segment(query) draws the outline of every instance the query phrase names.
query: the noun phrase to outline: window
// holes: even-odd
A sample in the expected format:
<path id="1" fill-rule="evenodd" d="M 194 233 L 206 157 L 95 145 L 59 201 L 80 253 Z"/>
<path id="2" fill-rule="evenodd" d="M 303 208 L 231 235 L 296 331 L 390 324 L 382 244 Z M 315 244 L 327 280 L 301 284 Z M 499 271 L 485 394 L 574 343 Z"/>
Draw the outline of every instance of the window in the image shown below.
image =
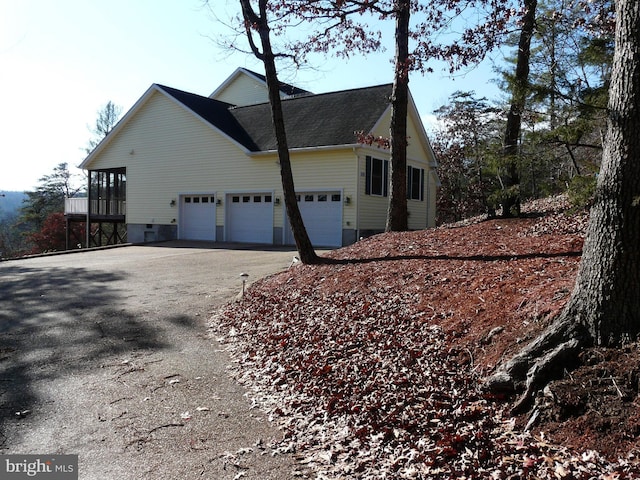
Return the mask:
<path id="1" fill-rule="evenodd" d="M 196 197 L 198 196 L 194 197 L 193 198 L 193 203 L 200 203 L 200 197 Z"/>
<path id="2" fill-rule="evenodd" d="M 232 198 L 232 202 L 235 203 L 239 203 L 240 201 L 240 197 L 238 196 L 233 196 Z"/>
<path id="3" fill-rule="evenodd" d="M 368 156 L 366 158 L 366 178 L 365 193 L 368 195 L 381 196 L 388 197 L 388 184 L 389 164 L 388 160 L 379 159 Z"/>
<path id="4" fill-rule="evenodd" d="M 298 203 L 299 202 L 301 201 L 301 197 L 300 195 L 296 195 L 296 199 Z"/>
<path id="5" fill-rule="evenodd" d="M 203 196 L 202 199 L 202 203 L 209 203 L 209 197 Z"/>
<path id="6" fill-rule="evenodd" d="M 184 203 L 191 203 L 191 197 L 185 197 L 184 201 L 186 202 Z"/>
<path id="7" fill-rule="evenodd" d="M 424 169 L 415 168 L 408 165 L 407 174 L 407 199 L 417 200 L 422 201 L 424 197 Z"/>
<path id="8" fill-rule="evenodd" d="M 242 202 L 245 203 L 249 203 L 251 198 L 250 196 L 243 196 L 242 198 Z"/>
<path id="9" fill-rule="evenodd" d="M 262 197 L 260 196 L 254 196 L 253 199 L 254 203 L 258 203 L 262 202 Z"/>
<path id="10" fill-rule="evenodd" d="M 319 195 L 318 196 L 318 202 L 326 202 L 327 200 L 327 195 L 325 194 L 321 194 Z"/>
<path id="11" fill-rule="evenodd" d="M 332 194 L 331 197 L 331 201 L 333 202 L 337 202 L 341 201 L 341 195 L 339 194 Z"/>
<path id="12" fill-rule="evenodd" d="M 272 196 L 270 195 L 266 195 L 264 198 L 265 203 L 271 203 L 272 201 Z"/>
<path id="13" fill-rule="evenodd" d="M 305 195 L 305 202 L 313 202 L 314 200 L 314 195 Z"/>

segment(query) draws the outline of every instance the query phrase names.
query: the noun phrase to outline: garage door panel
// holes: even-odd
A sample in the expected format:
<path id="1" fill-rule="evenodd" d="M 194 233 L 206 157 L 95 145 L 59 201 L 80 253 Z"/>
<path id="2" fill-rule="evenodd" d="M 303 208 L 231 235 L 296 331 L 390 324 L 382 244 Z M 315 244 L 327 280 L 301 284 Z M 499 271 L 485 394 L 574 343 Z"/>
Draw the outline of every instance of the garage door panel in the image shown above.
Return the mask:
<path id="1" fill-rule="evenodd" d="M 318 246 L 338 247 L 342 245 L 342 195 L 338 192 L 305 192 L 298 194 L 298 206 L 302 216 L 308 234 L 313 245 Z M 287 224 L 287 236 L 285 240 L 287 244 L 295 244 L 293 237 L 288 221 Z"/>
<path id="2" fill-rule="evenodd" d="M 258 243 L 273 244 L 273 200 L 272 195 L 263 193 L 247 194 L 232 194 L 227 196 L 227 241 L 246 243 Z"/>
<path id="3" fill-rule="evenodd" d="M 181 197 L 180 234 L 180 239 L 192 240 L 216 241 L 215 230 L 215 226 L 216 210 L 215 197 L 211 194 L 205 195 L 185 195 Z"/>

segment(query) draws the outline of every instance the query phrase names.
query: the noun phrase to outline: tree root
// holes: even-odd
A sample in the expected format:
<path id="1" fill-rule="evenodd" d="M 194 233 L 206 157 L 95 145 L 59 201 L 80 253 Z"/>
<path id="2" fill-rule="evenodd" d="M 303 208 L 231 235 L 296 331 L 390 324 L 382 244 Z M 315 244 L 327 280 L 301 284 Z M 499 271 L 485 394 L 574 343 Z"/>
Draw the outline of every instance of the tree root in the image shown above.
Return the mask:
<path id="1" fill-rule="evenodd" d="M 550 380 L 559 376 L 566 365 L 573 363 L 580 349 L 580 342 L 576 339 L 571 339 L 557 346 L 536 360 L 527 373 L 524 392 L 514 406 L 511 412 L 512 416 L 526 412 L 532 405 L 535 394 L 545 386 Z"/>
<path id="2" fill-rule="evenodd" d="M 549 381 L 560 378 L 565 371 L 575 365 L 581 349 L 588 346 L 592 343 L 590 337 L 585 329 L 581 327 L 569 313 L 565 311 L 557 320 L 538 337 L 507 362 L 500 367 L 493 375 L 486 379 L 484 387 L 489 391 L 506 393 L 523 392 L 511 411 L 512 416 L 526 412 L 532 405 L 536 393 L 544 388 Z"/>

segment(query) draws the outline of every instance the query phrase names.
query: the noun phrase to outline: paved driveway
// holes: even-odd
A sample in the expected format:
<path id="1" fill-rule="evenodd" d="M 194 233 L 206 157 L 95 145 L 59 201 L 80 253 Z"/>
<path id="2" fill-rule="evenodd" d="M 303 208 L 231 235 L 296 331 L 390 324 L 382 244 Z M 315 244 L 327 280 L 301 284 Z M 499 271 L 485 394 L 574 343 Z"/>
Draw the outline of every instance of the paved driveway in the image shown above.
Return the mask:
<path id="1" fill-rule="evenodd" d="M 280 251 L 211 248 L 205 244 L 170 243 L 153 246 L 137 246 L 5 262 L 0 263 L 0 453 L 41 454 L 52 453 L 79 454 L 80 479 L 285 479 L 289 479 L 297 468 L 291 456 L 273 455 L 267 445 L 281 435 L 257 409 L 251 409 L 245 390 L 227 377 L 229 357 L 207 333 L 206 322 L 215 309 L 239 293 L 241 286 L 240 272 L 248 272 L 250 281 L 288 267 L 294 252 Z"/>

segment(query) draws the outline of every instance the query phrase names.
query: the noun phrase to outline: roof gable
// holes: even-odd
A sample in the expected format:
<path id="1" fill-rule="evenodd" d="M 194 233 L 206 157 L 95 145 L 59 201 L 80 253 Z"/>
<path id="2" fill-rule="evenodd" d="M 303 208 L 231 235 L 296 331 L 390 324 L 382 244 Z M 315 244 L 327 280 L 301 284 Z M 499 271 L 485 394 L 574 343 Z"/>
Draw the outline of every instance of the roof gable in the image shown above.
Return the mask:
<path id="1" fill-rule="evenodd" d="M 237 68 L 208 98 L 220 100 L 236 105 L 244 105 L 268 102 L 268 90 L 265 76 L 256 72 L 243 68 Z M 280 94 L 281 98 L 287 98 L 298 95 L 306 95 L 312 93 L 284 82 L 280 82 Z"/>
<path id="2" fill-rule="evenodd" d="M 370 133 L 377 127 L 390 107 L 392 83 L 378 86 L 315 95 L 310 94 L 284 99 L 282 103 L 289 147 L 293 149 L 336 146 L 357 144 L 356 131 Z M 154 92 L 159 92 L 171 99 L 249 153 L 273 151 L 277 148 L 271 116 L 271 108 L 269 103 L 235 107 L 228 103 L 154 83 L 120 121 L 113 130 L 83 162 L 82 168 L 86 168 L 91 161 L 128 122 L 129 118 L 142 107 Z M 414 104 L 411 103 L 410 113 L 417 122 L 422 144 L 430 150 L 430 146 Z"/>

